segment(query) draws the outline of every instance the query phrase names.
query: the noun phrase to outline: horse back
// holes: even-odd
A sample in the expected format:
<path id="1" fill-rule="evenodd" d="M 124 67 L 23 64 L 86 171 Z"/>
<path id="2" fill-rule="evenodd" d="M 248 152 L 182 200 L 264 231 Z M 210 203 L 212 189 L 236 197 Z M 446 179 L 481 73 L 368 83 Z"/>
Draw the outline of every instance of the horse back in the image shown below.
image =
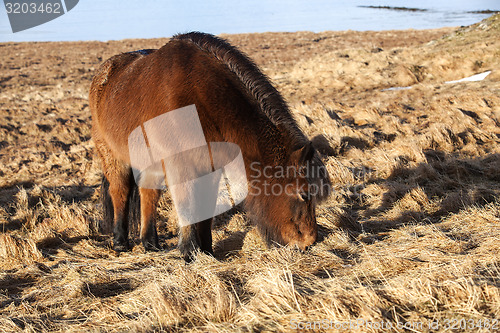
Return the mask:
<path id="1" fill-rule="evenodd" d="M 260 123 L 267 121 L 263 115 L 255 112 L 258 107 L 255 101 L 248 94 L 239 79 L 222 63 L 193 44 L 186 41 L 172 40 L 160 49 L 120 54 L 109 59 L 100 67 L 92 83 L 89 97 L 93 120 L 94 135 L 104 141 L 118 159 L 129 162 L 128 149 L 128 135 L 136 128 L 145 122 L 166 112 L 192 104 L 196 105 L 205 136 L 207 141 L 225 141 L 234 142 L 241 145 L 242 132 L 258 130 Z"/>
<path id="2" fill-rule="evenodd" d="M 89 98 L 90 106 L 93 111 L 97 111 L 105 87 L 109 81 L 135 61 L 157 50 L 153 49 L 148 49 L 146 50 L 142 50 L 118 54 L 110 58 L 103 63 L 100 66 L 95 74 L 91 84 Z"/>

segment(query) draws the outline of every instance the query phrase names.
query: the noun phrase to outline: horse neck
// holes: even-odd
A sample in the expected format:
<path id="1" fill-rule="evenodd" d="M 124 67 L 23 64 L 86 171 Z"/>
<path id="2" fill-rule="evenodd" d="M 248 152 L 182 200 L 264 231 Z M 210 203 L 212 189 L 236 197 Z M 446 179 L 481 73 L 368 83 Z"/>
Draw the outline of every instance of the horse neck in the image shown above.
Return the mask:
<path id="1" fill-rule="evenodd" d="M 282 162 L 286 157 L 286 139 L 280 131 L 269 121 L 262 120 L 254 124 L 242 124 L 233 127 L 237 130 L 230 131 L 229 136 L 225 135 L 226 140 L 237 144 L 241 149 L 246 165 L 257 162 L 261 165 L 275 165 Z"/>

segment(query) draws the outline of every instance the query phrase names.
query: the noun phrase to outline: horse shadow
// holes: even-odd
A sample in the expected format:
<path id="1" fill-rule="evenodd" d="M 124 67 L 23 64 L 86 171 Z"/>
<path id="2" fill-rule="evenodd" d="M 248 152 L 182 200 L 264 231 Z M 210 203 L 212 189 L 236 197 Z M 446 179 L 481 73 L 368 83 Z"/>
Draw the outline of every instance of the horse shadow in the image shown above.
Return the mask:
<path id="1" fill-rule="evenodd" d="M 469 207 L 481 207 L 498 200 L 500 193 L 500 154 L 491 154 L 485 157 L 475 158 L 463 158 L 437 150 L 427 150 L 423 152 L 428 162 L 412 166 L 407 166 L 403 163 L 392 171 L 388 177 L 382 178 L 375 177 L 357 187 L 356 192 L 347 202 L 347 213 L 356 222 L 347 229 L 353 237 L 358 237 L 362 233 L 371 235 L 361 239 L 369 242 L 384 239 L 389 231 L 396 229 L 409 224 L 430 224 L 437 223 L 450 214 L 456 213 Z M 377 208 L 366 203 L 367 194 L 363 191 L 373 183 L 386 190 Z M 405 207 L 403 201 L 408 197 L 421 208 L 425 205 L 433 204 L 432 210 L 418 209 L 414 207 Z M 384 214 L 391 212 L 391 218 L 383 218 Z M 401 209 L 394 209 L 399 202 Z"/>
<path id="2" fill-rule="evenodd" d="M 385 239 L 390 231 L 411 224 L 429 224 L 438 223 L 442 218 L 472 206 L 481 207 L 496 201 L 500 193 L 500 154 L 495 153 L 484 157 L 474 158 L 463 158 L 437 150 L 425 150 L 426 162 L 411 166 L 407 163 L 403 163 L 392 171 L 390 175 L 385 177 L 368 176 L 366 181 L 357 186 L 353 195 L 346 199 L 336 226 L 345 231 L 353 241 L 371 243 Z M 248 226 L 236 231 L 228 231 L 225 236 L 214 243 L 215 257 L 220 260 L 230 257 L 242 249 L 251 224 L 248 219 L 244 218 Z M 94 200 L 98 186 L 73 185 L 41 188 L 59 196 L 62 202 L 68 204 Z M 71 247 L 84 238 L 94 239 L 97 247 L 110 248 L 110 237 L 96 232 L 88 236 L 44 239 L 37 244 L 46 252 L 50 253 L 61 247 Z M 22 188 L 29 190 L 36 186 L 32 183 L 21 183 L 6 187 L 0 187 L 0 206 L 8 213 L 13 213 L 16 196 Z M 430 212 L 412 207 L 401 209 L 388 218 L 383 215 L 393 210 L 395 205 L 415 193 L 421 195 L 424 201 L 428 200 L 434 203 L 434 209 Z M 242 212 L 242 208 L 239 206 L 215 218 L 214 229 L 226 229 L 233 216 Z M 374 184 L 385 190 L 377 206 L 367 204 L 365 189 Z M 167 232 L 162 235 L 161 240 L 164 252 L 176 249 L 176 234 Z M 2 233 L 23 229 L 23 221 L 12 218 L 5 221 L 0 227 Z M 335 231 L 328 226 L 319 225 L 318 243 Z M 40 196 L 28 196 L 28 206 L 32 207 L 38 203 Z M 338 255 L 347 259 L 351 254 L 337 251 Z M 365 166 L 364 170 L 374 171 Z"/>

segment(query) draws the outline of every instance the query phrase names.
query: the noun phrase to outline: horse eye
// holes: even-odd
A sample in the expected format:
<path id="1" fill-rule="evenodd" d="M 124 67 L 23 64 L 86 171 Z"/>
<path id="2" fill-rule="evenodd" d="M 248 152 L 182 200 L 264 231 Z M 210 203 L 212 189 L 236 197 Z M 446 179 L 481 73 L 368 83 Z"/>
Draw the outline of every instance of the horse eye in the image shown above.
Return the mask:
<path id="1" fill-rule="evenodd" d="M 307 201 L 309 200 L 309 196 L 308 193 L 303 192 L 305 193 L 300 193 L 300 196 L 303 201 Z"/>

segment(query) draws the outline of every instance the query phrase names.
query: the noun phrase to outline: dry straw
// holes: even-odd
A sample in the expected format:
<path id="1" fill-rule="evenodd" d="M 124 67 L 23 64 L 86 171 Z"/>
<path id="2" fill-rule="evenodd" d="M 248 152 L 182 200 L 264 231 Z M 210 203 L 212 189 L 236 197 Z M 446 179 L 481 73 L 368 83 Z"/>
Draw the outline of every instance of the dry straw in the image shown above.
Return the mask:
<path id="1" fill-rule="evenodd" d="M 167 193 L 158 207 L 160 237 L 166 251 L 146 254 L 138 244 L 132 252 L 119 255 L 111 250 L 109 237 L 96 234 L 96 224 L 102 217 L 98 198 L 99 166 L 92 161 L 89 112 L 86 97 L 93 71 L 103 59 L 120 51 L 160 46 L 165 40 L 75 43 L 39 45 L 4 44 L 0 49 L 3 63 L 0 100 L 0 313 L 0 332 L 64 331 L 85 332 L 162 331 L 218 332 L 291 331 L 295 325 L 317 325 L 323 320 L 339 325 L 363 320 L 357 331 L 370 332 L 382 331 L 375 323 L 389 323 L 395 332 L 399 324 L 409 331 L 447 331 L 444 325 L 432 328 L 435 323 L 462 319 L 475 324 L 474 331 L 490 331 L 486 324 L 500 318 L 499 260 L 500 226 L 500 146 L 499 49 L 500 19 L 498 15 L 470 27 L 432 31 L 269 34 L 228 36 L 259 62 L 289 100 L 297 120 L 323 155 L 334 185 L 334 194 L 318 208 L 319 240 L 306 254 L 282 246 L 267 248 L 243 211 L 232 211 L 217 219 L 214 232 L 215 259 L 200 253 L 195 263 L 186 266 L 175 247 L 177 240 L 175 215 Z M 482 82 L 444 84 L 491 68 L 492 73 Z M 380 91 L 385 88 L 414 85 L 410 90 Z M 268 48 L 259 47 L 267 40 Z"/>

